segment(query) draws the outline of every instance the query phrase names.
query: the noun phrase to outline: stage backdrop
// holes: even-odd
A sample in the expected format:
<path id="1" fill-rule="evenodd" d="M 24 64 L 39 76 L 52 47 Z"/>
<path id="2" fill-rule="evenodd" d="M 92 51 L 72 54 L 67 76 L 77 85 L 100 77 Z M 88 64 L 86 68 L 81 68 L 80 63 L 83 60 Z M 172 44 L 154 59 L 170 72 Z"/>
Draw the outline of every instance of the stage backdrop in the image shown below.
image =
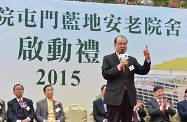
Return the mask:
<path id="1" fill-rule="evenodd" d="M 0 3 L 0 84 L 0 98 L 7 102 L 15 97 L 12 89 L 15 84 L 20 83 L 25 87 L 24 96 L 33 100 L 35 107 L 37 102 L 45 97 L 42 90 L 45 85 L 49 84 L 53 85 L 55 92 L 54 98 L 62 103 L 64 108 L 68 105 L 73 103 L 80 104 L 88 111 L 88 121 L 90 121 L 89 114 L 92 108 L 92 103 L 100 93 L 100 87 L 107 82 L 102 76 L 101 69 L 103 56 L 115 52 L 114 45 L 114 38 L 119 35 L 123 35 L 129 40 L 127 53 L 132 56 L 136 57 L 141 65 L 144 61 L 143 51 L 147 44 L 151 55 L 152 68 L 148 76 L 137 77 L 136 81 L 145 81 L 143 86 L 147 85 L 151 89 L 156 84 L 164 85 L 164 87 L 176 90 L 178 88 L 182 89 L 180 93 L 182 97 L 186 85 L 187 54 L 187 16 L 187 9 L 179 9 L 156 7 L 127 5 L 119 4 L 109 4 L 82 2 L 43 0 L 17 0 L 16 2 L 11 0 L 1 0 Z M 143 85 L 136 82 L 137 87 Z M 183 99 L 180 96 L 177 101 Z"/>

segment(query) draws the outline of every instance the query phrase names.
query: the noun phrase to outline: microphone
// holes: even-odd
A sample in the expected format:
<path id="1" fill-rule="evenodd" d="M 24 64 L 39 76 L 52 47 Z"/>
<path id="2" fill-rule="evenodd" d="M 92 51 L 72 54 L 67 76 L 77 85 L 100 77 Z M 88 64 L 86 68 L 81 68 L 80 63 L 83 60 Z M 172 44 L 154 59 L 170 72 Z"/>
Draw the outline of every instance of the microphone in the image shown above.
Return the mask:
<path id="1" fill-rule="evenodd" d="M 125 51 L 124 53 L 124 50 L 121 50 L 120 57 L 121 60 L 128 60 L 129 58 L 128 59 L 128 55 Z M 128 65 L 125 65 L 125 69 L 127 66 Z"/>
<path id="2" fill-rule="evenodd" d="M 128 56 L 129 55 L 125 52 L 123 51 L 125 50 L 121 50 L 120 57 L 121 60 L 128 59 L 129 59 Z"/>

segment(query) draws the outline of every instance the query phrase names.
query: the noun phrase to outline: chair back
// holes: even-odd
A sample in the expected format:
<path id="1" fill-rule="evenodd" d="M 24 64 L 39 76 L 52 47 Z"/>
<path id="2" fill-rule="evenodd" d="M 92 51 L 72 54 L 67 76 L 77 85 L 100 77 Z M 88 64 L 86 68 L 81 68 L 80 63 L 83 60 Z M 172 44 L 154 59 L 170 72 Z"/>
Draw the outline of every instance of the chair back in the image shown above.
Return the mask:
<path id="1" fill-rule="evenodd" d="M 175 122 L 181 122 L 181 119 L 178 113 L 178 110 L 174 116 L 173 115 L 174 121 Z"/>
<path id="2" fill-rule="evenodd" d="M 93 113 L 93 108 L 90 113 L 90 116 L 91 122 L 97 122 L 94 120 Z"/>
<path id="3" fill-rule="evenodd" d="M 77 104 L 72 104 L 68 105 L 64 110 L 65 116 L 65 122 L 87 122 L 87 112 L 81 105 Z"/>

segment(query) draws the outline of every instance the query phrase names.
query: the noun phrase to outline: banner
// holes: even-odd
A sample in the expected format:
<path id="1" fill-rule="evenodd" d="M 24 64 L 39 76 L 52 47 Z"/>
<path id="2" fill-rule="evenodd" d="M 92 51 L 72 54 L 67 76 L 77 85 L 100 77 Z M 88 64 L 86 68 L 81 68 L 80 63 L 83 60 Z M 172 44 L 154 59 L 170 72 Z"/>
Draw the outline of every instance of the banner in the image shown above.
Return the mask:
<path id="1" fill-rule="evenodd" d="M 31 0 L 19 0 L 15 2 L 8 0 L 0 0 L 0 7 L 0 75 L 1 73 L 0 81 L 1 85 L 0 92 L 1 98 L 7 102 L 15 97 L 13 93 L 13 86 L 18 83 L 22 84 L 25 88 L 24 92 L 24 96 L 33 100 L 34 104 L 45 97 L 43 91 L 43 87 L 48 84 L 52 84 L 55 90 L 54 98 L 62 103 L 64 108 L 68 105 L 76 103 L 81 105 L 88 111 L 88 122 L 89 120 L 89 114 L 92 108 L 92 103 L 100 93 L 100 87 L 105 84 L 107 80 L 103 79 L 101 69 L 103 57 L 108 54 L 115 52 L 114 45 L 114 38 L 119 35 L 124 35 L 128 40 L 128 48 L 127 53 L 137 59 L 141 65 L 145 59 L 143 53 L 147 44 L 151 55 L 151 70 L 148 75 L 144 76 L 136 75 L 135 79 L 137 88 L 138 99 L 146 101 L 153 97 L 152 91 L 153 85 L 161 85 L 165 88 L 166 94 L 175 108 L 177 102 L 183 99 L 184 91 L 186 88 L 187 80 L 187 47 L 187 17 L 186 19 L 187 9 L 178 9 L 158 7 L 140 6 L 117 4 L 108 4 L 87 2 L 65 1 L 39 0 L 35 1 Z"/>

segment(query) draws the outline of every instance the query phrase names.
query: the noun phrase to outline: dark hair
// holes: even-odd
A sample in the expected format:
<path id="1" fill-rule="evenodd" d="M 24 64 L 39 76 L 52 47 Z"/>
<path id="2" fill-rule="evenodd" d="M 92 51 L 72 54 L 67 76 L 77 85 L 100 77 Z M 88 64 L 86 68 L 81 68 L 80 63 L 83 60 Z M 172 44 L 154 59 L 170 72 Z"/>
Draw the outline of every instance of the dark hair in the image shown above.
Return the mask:
<path id="1" fill-rule="evenodd" d="M 122 35 L 118 35 L 114 40 L 114 44 L 116 44 L 118 36 L 119 37 L 125 38 L 127 43 L 128 43 L 128 42 L 127 38 Z"/>
<path id="2" fill-rule="evenodd" d="M 164 89 L 163 90 L 165 89 L 161 86 L 156 86 L 153 88 L 153 92 L 155 92 L 160 89 Z"/>
<path id="3" fill-rule="evenodd" d="M 45 85 L 47 86 L 44 86 L 43 91 L 44 93 L 47 87 L 52 87 L 52 89 L 54 88 L 50 85 Z"/>
<path id="4" fill-rule="evenodd" d="M 24 91 L 24 87 L 20 84 L 16 84 L 13 88 L 14 91 L 16 86 L 21 86 Z"/>
<path id="5" fill-rule="evenodd" d="M 186 88 L 185 93 L 187 93 L 187 89 Z"/>
<path id="6" fill-rule="evenodd" d="M 103 88 L 107 86 L 105 85 L 104 84 L 101 88 L 101 90 L 105 89 Z"/>

